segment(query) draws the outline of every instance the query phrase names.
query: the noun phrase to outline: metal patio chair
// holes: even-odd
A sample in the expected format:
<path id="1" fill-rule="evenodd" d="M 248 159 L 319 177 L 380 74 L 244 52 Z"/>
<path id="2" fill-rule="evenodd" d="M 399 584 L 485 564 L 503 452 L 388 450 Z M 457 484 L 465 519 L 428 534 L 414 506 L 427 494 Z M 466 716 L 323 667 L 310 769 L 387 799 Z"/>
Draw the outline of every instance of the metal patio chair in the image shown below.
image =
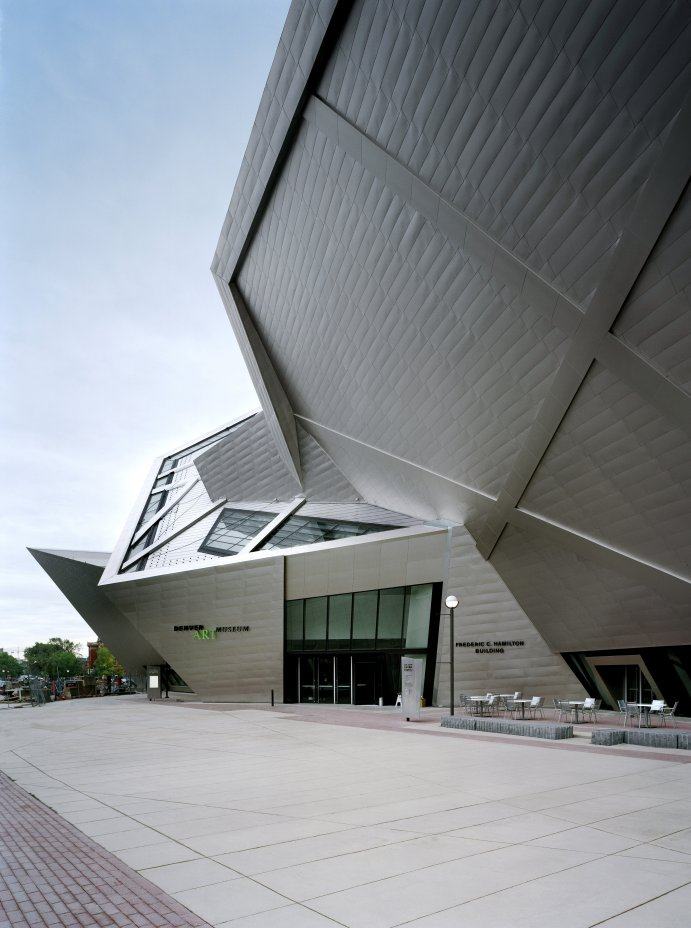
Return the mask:
<path id="1" fill-rule="evenodd" d="M 624 700 L 618 700 L 619 711 L 623 717 L 622 720 L 625 728 L 627 726 L 629 718 L 634 719 L 641 714 L 637 705 L 630 703 L 628 703 Z"/>
<path id="2" fill-rule="evenodd" d="M 467 694 L 459 694 L 459 708 L 465 713 L 470 714 L 472 710 L 473 704 L 471 703 Z"/>
<path id="3" fill-rule="evenodd" d="M 535 696 L 527 708 L 529 714 L 533 719 L 537 719 L 537 713 L 540 712 L 540 717 L 544 719 L 544 697 L 540 696 Z"/>
<path id="4" fill-rule="evenodd" d="M 597 722 L 596 706 L 596 702 L 595 698 L 589 697 L 584 700 L 581 710 L 584 718 L 585 719 L 587 713 L 590 717 L 590 722 Z"/>
<path id="5" fill-rule="evenodd" d="M 652 701 L 648 710 L 648 716 L 649 720 L 653 716 L 657 716 L 661 719 L 661 724 L 665 725 L 663 713 L 665 706 L 664 700 L 658 699 Z"/>
<path id="6" fill-rule="evenodd" d="M 672 707 L 664 706 L 661 713 L 662 724 L 666 725 L 668 719 L 671 720 L 673 727 L 677 727 L 676 717 L 675 716 L 679 703 L 677 700 Z"/>

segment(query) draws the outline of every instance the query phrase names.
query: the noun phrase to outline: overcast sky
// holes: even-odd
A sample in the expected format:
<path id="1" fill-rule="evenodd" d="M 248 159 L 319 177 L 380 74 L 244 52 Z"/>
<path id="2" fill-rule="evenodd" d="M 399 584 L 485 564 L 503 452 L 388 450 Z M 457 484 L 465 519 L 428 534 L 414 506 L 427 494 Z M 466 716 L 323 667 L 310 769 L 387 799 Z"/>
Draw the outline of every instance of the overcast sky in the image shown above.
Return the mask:
<path id="1" fill-rule="evenodd" d="M 289 3 L 283 0 L 1 0 L 0 122 L 2 233 L 0 275 L 2 402 L 2 506 L 0 614 L 0 647 L 15 650 L 57 634 L 84 643 L 94 635 L 28 553 L 25 546 L 110 551 L 155 456 L 257 406 L 257 400 L 208 269 Z"/>

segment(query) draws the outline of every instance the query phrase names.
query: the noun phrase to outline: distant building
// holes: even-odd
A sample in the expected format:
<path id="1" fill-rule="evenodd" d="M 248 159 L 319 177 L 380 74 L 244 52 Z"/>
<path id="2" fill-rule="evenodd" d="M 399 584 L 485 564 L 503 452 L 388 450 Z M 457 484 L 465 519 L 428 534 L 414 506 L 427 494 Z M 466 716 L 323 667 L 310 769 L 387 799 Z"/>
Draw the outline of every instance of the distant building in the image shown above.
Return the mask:
<path id="1" fill-rule="evenodd" d="M 87 647 L 88 651 L 86 665 L 87 670 L 91 669 L 97 657 L 99 648 L 104 644 L 99 640 L 92 642 L 87 642 Z"/>
<path id="2" fill-rule="evenodd" d="M 514 692 L 574 698 L 585 690 L 609 703 L 660 696 L 691 711 L 691 269 L 690 104 L 691 5 L 664 1 L 648 4 L 513 3 L 506 0 L 405 4 L 294 0 L 279 44 L 212 264 L 213 273 L 263 409 L 157 459 L 113 554 L 34 551 L 34 555 L 107 645 L 131 668 L 153 667 L 208 700 L 281 701 L 392 703 L 398 692 L 401 654 L 426 658 L 425 694 L 436 703 L 448 698 L 449 642 L 442 601 L 448 590 L 462 601 L 456 616 L 456 692 Z"/>

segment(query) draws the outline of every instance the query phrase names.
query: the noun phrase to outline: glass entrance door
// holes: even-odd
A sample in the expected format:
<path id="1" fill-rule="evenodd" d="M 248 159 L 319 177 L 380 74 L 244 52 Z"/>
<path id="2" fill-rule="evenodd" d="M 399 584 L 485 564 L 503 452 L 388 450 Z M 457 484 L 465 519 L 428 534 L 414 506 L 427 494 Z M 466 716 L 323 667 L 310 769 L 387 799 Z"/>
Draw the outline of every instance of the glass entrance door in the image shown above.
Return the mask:
<path id="1" fill-rule="evenodd" d="M 601 664 L 597 663 L 597 672 L 598 672 L 615 701 L 624 700 L 628 703 L 650 703 L 655 697 L 650 682 L 638 664 Z"/>
<path id="2" fill-rule="evenodd" d="M 318 703 L 334 703 L 334 681 L 335 670 L 333 657 L 328 657 L 320 656 L 318 659 Z"/>
<path id="3" fill-rule="evenodd" d="M 379 669 L 377 660 L 373 658 L 357 657 L 353 655 L 353 700 L 355 704 L 364 705 L 374 705 L 378 699 L 378 685 Z"/>
<path id="4" fill-rule="evenodd" d="M 318 658 L 314 657 L 302 656 L 299 663 L 299 701 L 302 703 L 313 703 L 317 701 L 318 697 L 318 692 L 316 684 L 318 662 Z"/>
<path id="5" fill-rule="evenodd" d="M 340 655 L 335 658 L 336 668 L 336 676 L 337 696 L 336 701 L 340 704 L 351 704 L 352 700 L 351 659 L 350 655 Z"/>
<path id="6" fill-rule="evenodd" d="M 335 661 L 341 659 L 330 656 L 310 656 L 302 655 L 299 660 L 299 703 L 334 703 L 335 674 L 336 670 Z M 348 691 L 350 691 L 350 686 L 348 682 Z"/>

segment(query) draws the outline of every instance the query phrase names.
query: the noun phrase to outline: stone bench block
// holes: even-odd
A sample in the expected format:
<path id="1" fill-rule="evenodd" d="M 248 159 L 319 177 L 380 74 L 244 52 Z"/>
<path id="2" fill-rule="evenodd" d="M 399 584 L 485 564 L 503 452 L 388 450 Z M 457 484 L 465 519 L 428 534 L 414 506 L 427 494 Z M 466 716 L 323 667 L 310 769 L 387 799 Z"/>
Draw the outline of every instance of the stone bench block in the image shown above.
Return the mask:
<path id="1" fill-rule="evenodd" d="M 559 740 L 573 737 L 573 726 L 567 724 L 544 722 L 536 722 L 495 718 L 446 716 L 441 719 L 441 727 L 480 731 L 502 734 L 534 737 L 552 740 Z"/>
<path id="2" fill-rule="evenodd" d="M 466 730 L 475 730 L 476 724 L 476 719 L 460 716 L 447 716 L 442 718 L 441 723 L 442 727 L 452 728 Z"/>
<path id="3" fill-rule="evenodd" d="M 593 744 L 611 746 L 624 743 L 625 737 L 624 731 L 620 730 L 595 730 L 592 732 L 591 743 Z"/>
<path id="4" fill-rule="evenodd" d="M 593 730 L 591 738 L 591 744 L 611 746 L 623 743 L 649 747 L 690 749 L 691 734 L 687 733 L 679 733 L 675 731 L 665 731 L 645 729 L 621 730 L 623 729 L 609 730 Z"/>
<path id="5" fill-rule="evenodd" d="M 625 743 L 650 747 L 667 748 L 677 748 L 677 733 L 669 731 L 656 731 L 645 729 L 628 730 L 625 734 Z"/>

